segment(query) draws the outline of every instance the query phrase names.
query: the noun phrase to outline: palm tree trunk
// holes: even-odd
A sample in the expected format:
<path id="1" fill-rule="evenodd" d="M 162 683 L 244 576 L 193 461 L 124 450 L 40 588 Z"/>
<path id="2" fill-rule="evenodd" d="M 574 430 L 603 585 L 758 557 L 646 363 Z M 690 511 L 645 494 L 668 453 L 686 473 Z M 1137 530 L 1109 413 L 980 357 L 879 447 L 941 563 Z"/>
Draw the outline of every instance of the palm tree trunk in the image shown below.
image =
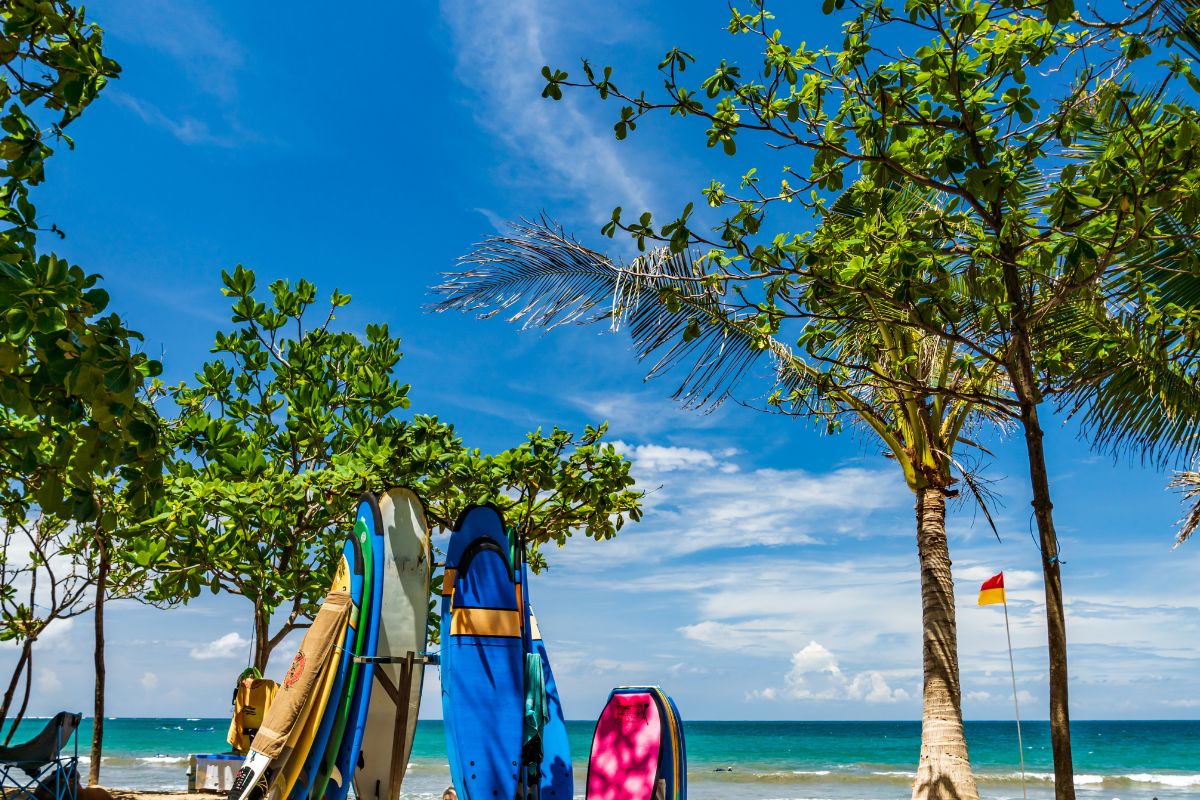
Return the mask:
<path id="1" fill-rule="evenodd" d="M 918 770 L 912 793 L 912 800 L 978 800 L 979 796 L 969 760 L 961 713 L 961 688 L 958 661 L 954 591 L 945 525 L 945 490 L 932 486 L 918 490 L 916 506 L 918 550 L 921 578 L 923 645 L 923 696 L 922 737 Z"/>
<path id="2" fill-rule="evenodd" d="M 95 786 L 99 783 L 104 720 L 104 706 L 106 675 L 104 625 L 104 609 L 107 590 L 107 582 L 110 565 L 107 549 L 102 541 L 99 544 L 99 562 L 96 583 L 94 642 L 95 646 L 94 653 L 95 678 L 93 728 L 90 758 L 88 786 Z"/>

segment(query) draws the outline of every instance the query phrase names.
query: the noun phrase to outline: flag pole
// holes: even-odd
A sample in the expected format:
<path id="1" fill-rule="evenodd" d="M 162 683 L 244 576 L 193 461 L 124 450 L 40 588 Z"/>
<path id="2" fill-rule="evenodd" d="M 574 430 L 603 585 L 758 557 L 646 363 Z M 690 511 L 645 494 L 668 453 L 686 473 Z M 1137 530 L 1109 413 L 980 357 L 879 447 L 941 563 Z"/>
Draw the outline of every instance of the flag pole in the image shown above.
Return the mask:
<path id="1" fill-rule="evenodd" d="M 1006 593 L 1003 603 L 1010 662 L 1010 672 L 1012 679 L 1014 706 L 1016 717 L 1017 732 L 1022 782 L 1023 798 L 1027 799 L 1026 779 L 1020 721 L 1019 706 L 1015 676 L 1015 668 L 1007 607 Z"/>

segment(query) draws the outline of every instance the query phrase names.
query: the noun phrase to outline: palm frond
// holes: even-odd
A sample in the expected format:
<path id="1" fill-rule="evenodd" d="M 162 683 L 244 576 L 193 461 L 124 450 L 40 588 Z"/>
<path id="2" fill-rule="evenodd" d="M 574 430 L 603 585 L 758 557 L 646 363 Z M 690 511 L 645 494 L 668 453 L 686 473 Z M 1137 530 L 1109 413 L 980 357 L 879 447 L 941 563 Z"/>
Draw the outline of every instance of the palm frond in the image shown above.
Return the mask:
<path id="1" fill-rule="evenodd" d="M 1169 485 L 1172 488 L 1180 489 L 1185 501 L 1192 504 L 1188 512 L 1180 522 L 1176 545 L 1184 543 L 1200 526 L 1200 472 L 1194 471 L 1183 471 L 1176 473 L 1175 477 Z"/>
<path id="2" fill-rule="evenodd" d="M 1172 40 L 1192 58 L 1200 58 L 1200 6 L 1193 0 L 1167 0 L 1162 7 L 1166 22 L 1166 27 Z"/>
<path id="3" fill-rule="evenodd" d="M 765 354 L 794 372 L 790 350 L 755 327 L 755 315 L 729 303 L 720 284 L 704 280 L 704 272 L 691 253 L 671 253 L 666 248 L 656 249 L 625 266 L 581 244 L 553 222 L 543 219 L 513 224 L 513 234 L 489 238 L 461 260 L 469 269 L 452 274 L 432 291 L 444 297 L 431 310 L 477 312 L 482 319 L 509 311 L 508 320 L 526 327 L 552 328 L 569 323 L 587 324 L 608 320 L 614 331 L 627 326 L 639 359 L 656 358 L 647 375 L 651 378 L 681 367 L 687 369 L 674 397 L 691 406 L 714 406 L 723 401 L 749 370 Z"/>

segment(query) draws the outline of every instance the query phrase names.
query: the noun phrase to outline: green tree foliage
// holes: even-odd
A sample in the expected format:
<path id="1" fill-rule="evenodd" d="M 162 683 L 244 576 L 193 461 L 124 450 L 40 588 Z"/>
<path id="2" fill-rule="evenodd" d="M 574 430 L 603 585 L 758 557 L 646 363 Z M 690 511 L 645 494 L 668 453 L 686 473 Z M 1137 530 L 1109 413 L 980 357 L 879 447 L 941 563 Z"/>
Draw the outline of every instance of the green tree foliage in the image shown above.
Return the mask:
<path id="1" fill-rule="evenodd" d="M 0 130 L 0 302 L 0 522 L 7 530 L 33 530 L 35 567 L 23 578 L 44 578 L 39 589 L 52 601 L 46 614 L 26 614 L 20 605 L 3 607 L 4 632 L 22 638 L 27 698 L 33 642 L 49 620 L 87 607 L 78 591 L 94 587 L 97 681 L 90 782 L 96 782 L 100 765 L 104 691 L 102 611 L 104 600 L 133 587 L 119 558 L 128 553 L 121 531 L 127 524 L 125 511 L 143 512 L 159 487 L 162 467 L 156 414 L 140 397 L 147 380 L 160 373 L 160 365 L 135 349 L 142 338 L 108 310 L 109 297 L 96 276 L 51 253 L 39 251 L 39 233 L 64 236 L 57 226 L 40 221 L 29 191 L 44 179 L 52 142 L 74 146 L 65 131 L 121 69 L 102 52 L 103 31 L 85 19 L 83 11 L 61 0 L 6 0 L 0 4 Z M 2 558 L 8 563 L 24 554 L 9 551 L 7 535 Z"/>
<path id="2" fill-rule="evenodd" d="M 802 322 L 809 342 L 836 335 L 843 311 L 870 300 L 872 316 L 885 315 L 956 344 L 959 370 L 1002 369 L 1011 391 L 996 409 L 1017 421 L 1024 435 L 1046 586 L 1050 658 L 1051 718 L 1058 798 L 1073 797 L 1068 719 L 1066 645 L 1059 556 L 1039 412 L 1047 397 L 1084 413 L 1085 428 L 1101 443 L 1121 448 L 1160 444 L 1176 453 L 1194 451 L 1197 439 L 1178 414 L 1199 407 L 1182 366 L 1196 346 L 1194 305 L 1172 301 L 1167 277 L 1196 275 L 1195 249 L 1171 244 L 1195 239 L 1199 116 L 1179 99 L 1200 87 L 1190 61 L 1174 49 L 1197 22 L 1193 5 L 1146 0 L 1098 11 L 1067 0 L 980 2 L 825 0 L 823 10 L 842 21 L 840 42 L 810 45 L 782 32 L 764 0 L 753 0 L 730 14 L 731 52 L 696 79 L 694 56 L 675 48 L 662 57 L 662 89 L 630 92 L 612 68 L 583 63 L 581 79 L 547 66 L 545 96 L 557 100 L 568 87 L 585 87 L 621 106 L 613 131 L 624 140 L 649 116 L 666 115 L 699 121 L 707 145 L 733 157 L 751 157 L 737 186 L 714 179 L 699 191 L 706 212 L 689 203 L 669 222 L 657 223 L 649 211 L 632 220 L 617 208 L 602 232 L 630 234 L 640 249 L 659 241 L 676 253 L 695 246 L 706 254 L 692 277 L 735 299 L 767 333 L 801 337 L 789 321 Z M 833 237 L 823 224 L 834 193 L 851 181 L 866 200 L 889 187 L 912 187 L 937 196 L 917 223 L 893 217 L 884 236 L 875 212 Z M 1154 396 L 1169 395 L 1165 414 L 1149 407 Z"/>
<path id="3" fill-rule="evenodd" d="M 291 631 L 308 624 L 327 588 L 359 494 L 399 485 L 411 487 L 427 501 L 430 523 L 447 528 L 469 502 L 497 501 L 533 543 L 564 542 L 575 531 L 600 539 L 611 537 L 627 518 L 638 519 L 641 494 L 633 491 L 628 462 L 610 445 L 602 445 L 603 427 L 577 436 L 562 430 L 531 433 L 524 444 L 491 457 L 465 447 L 449 425 L 424 414 L 406 418 L 410 389 L 395 378 L 401 346 L 385 325 L 367 325 L 364 336 L 333 328 L 334 314 L 351 300 L 335 290 L 312 324 L 317 289 L 307 281 L 271 283 L 269 304 L 258 298 L 255 273 L 240 267 L 222 275 L 236 329 L 216 335 L 213 359 L 202 366 L 191 382 L 156 389 L 157 396 L 179 408 L 168 435 L 177 455 L 169 467 L 164 504 L 142 546 L 141 560 L 159 573 L 156 598 L 194 597 L 206 589 L 244 595 L 254 606 L 254 664 L 262 669 L 274 648 Z"/>
<path id="4" fill-rule="evenodd" d="M 47 140 L 72 143 L 63 131 L 95 98 L 108 79 L 119 74 L 119 67 L 102 53 L 102 30 L 85 20 L 81 11 L 66 3 L 10 0 L 0 5 L 3 35 L 0 39 L 0 129 L 0 178 L 0 333 L 0 507 L 7 521 L 23 525 L 32 505 L 58 518 L 92 520 L 97 514 L 94 479 L 118 471 L 133 484 L 155 481 L 156 420 L 137 396 L 145 380 L 159 371 L 159 365 L 133 349 L 141 337 L 107 309 L 110 299 L 96 277 L 54 255 L 37 251 L 38 233 L 43 230 L 28 192 L 45 177 L 45 161 L 53 152 Z"/>

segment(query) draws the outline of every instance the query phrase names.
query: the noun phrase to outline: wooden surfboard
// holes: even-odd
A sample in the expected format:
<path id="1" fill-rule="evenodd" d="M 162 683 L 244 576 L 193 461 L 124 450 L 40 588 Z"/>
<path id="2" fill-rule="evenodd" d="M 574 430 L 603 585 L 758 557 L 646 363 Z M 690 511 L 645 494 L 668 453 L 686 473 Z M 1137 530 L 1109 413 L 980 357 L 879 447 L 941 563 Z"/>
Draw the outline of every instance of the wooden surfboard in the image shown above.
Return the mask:
<path id="1" fill-rule="evenodd" d="M 430 563 L 428 527 L 421 501 L 408 489 L 391 489 L 379 499 L 384 541 L 382 597 L 373 691 L 367 716 L 361 756 L 355 775 L 355 795 L 363 800 L 397 800 L 412 749 L 421 698 L 429 605 Z"/>

